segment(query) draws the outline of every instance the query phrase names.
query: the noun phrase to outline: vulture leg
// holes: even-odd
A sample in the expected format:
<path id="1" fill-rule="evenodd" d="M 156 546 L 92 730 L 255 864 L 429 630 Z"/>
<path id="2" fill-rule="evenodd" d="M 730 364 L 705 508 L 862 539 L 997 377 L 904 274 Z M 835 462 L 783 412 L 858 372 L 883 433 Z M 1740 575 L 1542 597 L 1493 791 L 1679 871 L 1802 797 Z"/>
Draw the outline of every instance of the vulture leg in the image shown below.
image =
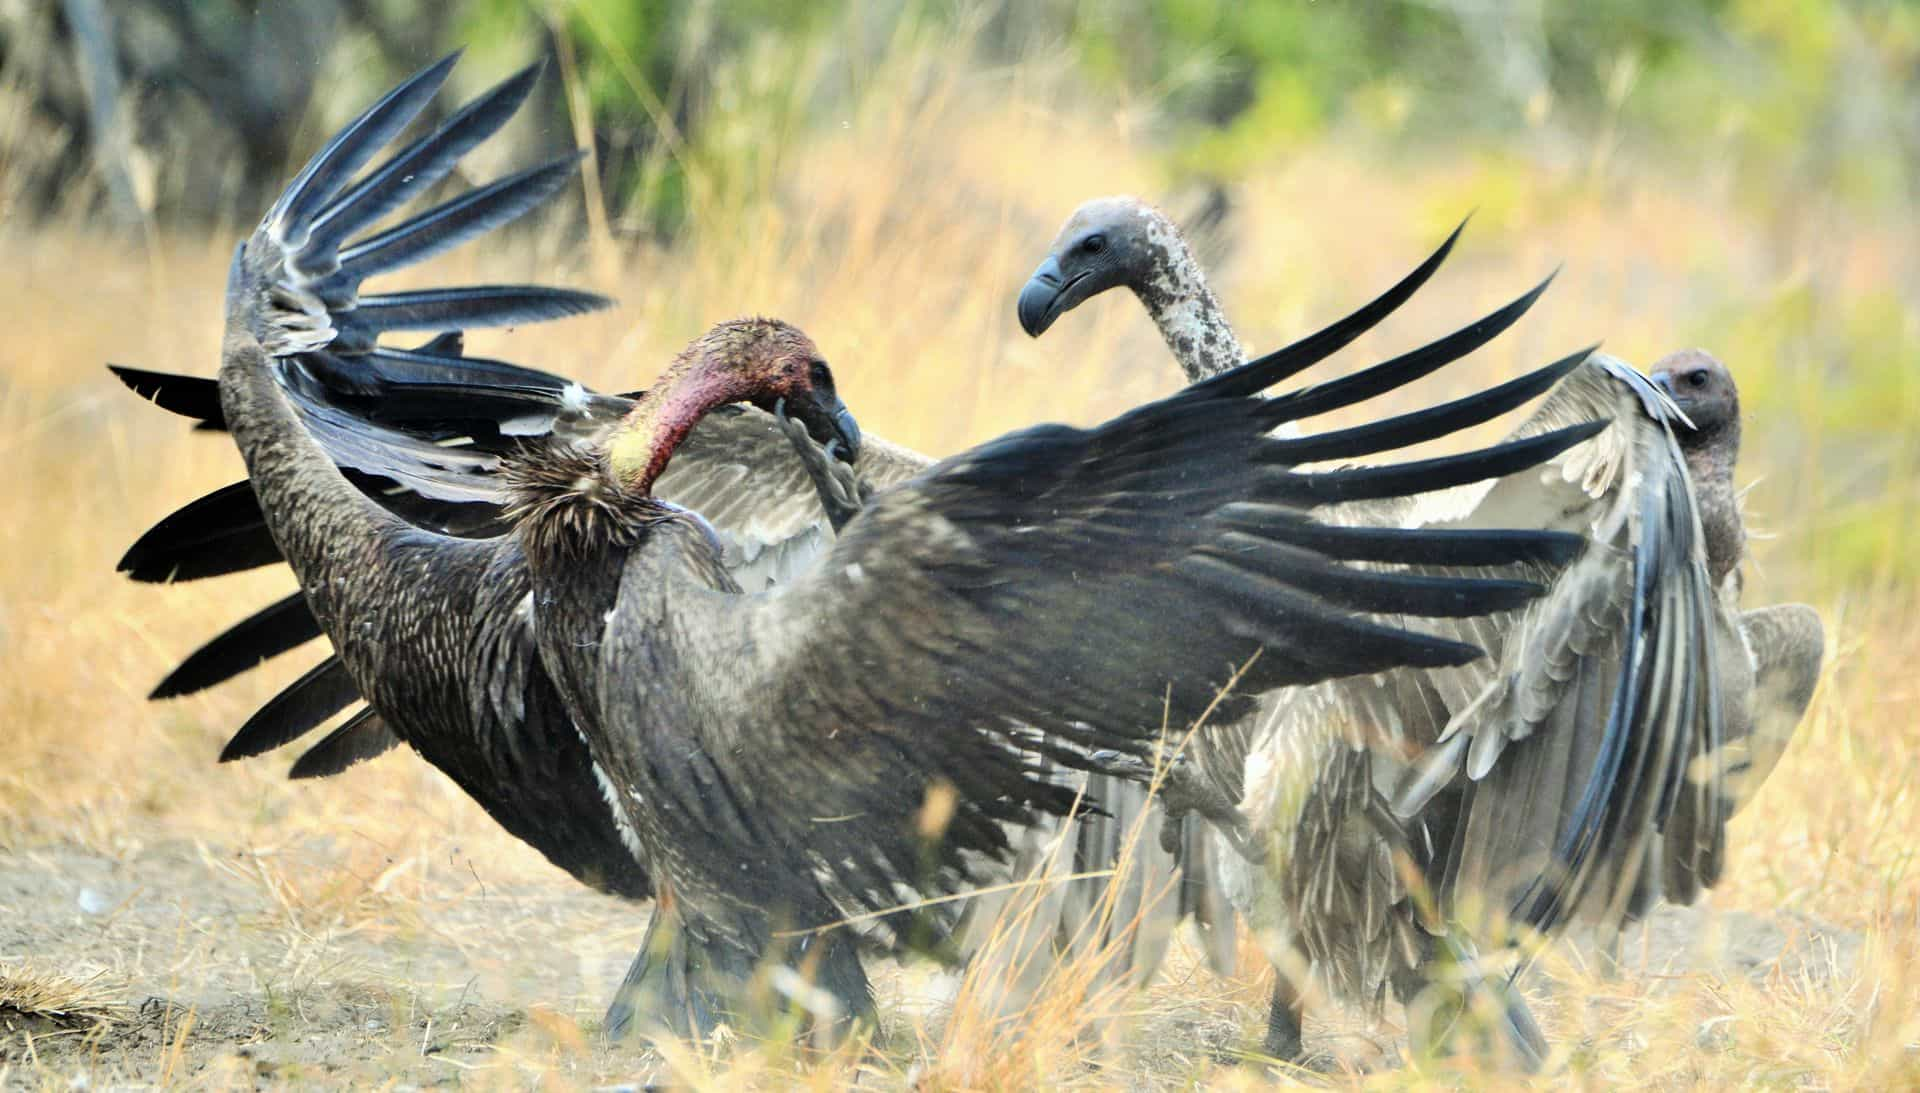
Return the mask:
<path id="1" fill-rule="evenodd" d="M 1267 1029 L 1261 1052 L 1268 1057 L 1290 1063 L 1301 1063 L 1304 1058 L 1303 1037 L 1304 993 L 1287 970 L 1277 969 L 1270 1004 Z M 1310 958 L 1296 947 L 1293 959 L 1287 962 L 1289 966 L 1303 970 L 1310 967 Z"/>
<path id="2" fill-rule="evenodd" d="M 1393 990 L 1405 1006 L 1410 1055 L 1417 1060 L 1430 1059 L 1442 1053 L 1465 1017 L 1470 1031 L 1487 1031 L 1487 1025 L 1496 1026 L 1499 1037 L 1527 1073 L 1538 1073 L 1551 1050 L 1524 999 L 1503 974 L 1482 975 L 1477 954 L 1456 932 L 1425 940 L 1423 957 L 1413 966 L 1392 974 Z M 1497 1008 L 1485 1025 L 1477 1024 L 1489 1002 Z M 1482 1051 L 1495 1050 L 1483 1040 Z"/>
<path id="3" fill-rule="evenodd" d="M 792 1014 L 819 1040 L 830 1042 L 856 1022 L 878 1025 L 871 988 L 858 959 L 857 944 L 846 931 L 831 931 L 818 938 L 769 947 L 773 957 L 759 960 L 737 946 L 693 935 L 663 904 L 653 912 L 641 946 L 603 1019 L 603 1036 L 616 1043 L 636 1033 L 636 1015 L 644 1014 L 677 1038 L 704 1041 L 722 1026 L 759 1028 Z M 782 974 L 800 968 L 798 981 Z"/>
<path id="4" fill-rule="evenodd" d="M 1180 872 L 1180 915 L 1192 917 L 1202 937 L 1209 965 L 1220 975 L 1232 976 L 1237 968 L 1238 917 L 1219 878 L 1219 864 L 1216 860 L 1211 825 L 1198 816 L 1176 817 L 1166 816 L 1162 824 L 1162 841 L 1176 843 L 1175 855 Z"/>
<path id="5" fill-rule="evenodd" d="M 727 959 L 736 952 L 723 945 L 704 946 L 660 907 L 651 916 L 642 945 L 606 1013 L 602 1028 L 608 1040 L 620 1041 L 633 1031 L 635 1013 L 645 1013 L 679 1039 L 705 1040 L 741 1008 L 729 1000 L 740 997 L 753 971 L 751 962 Z"/>

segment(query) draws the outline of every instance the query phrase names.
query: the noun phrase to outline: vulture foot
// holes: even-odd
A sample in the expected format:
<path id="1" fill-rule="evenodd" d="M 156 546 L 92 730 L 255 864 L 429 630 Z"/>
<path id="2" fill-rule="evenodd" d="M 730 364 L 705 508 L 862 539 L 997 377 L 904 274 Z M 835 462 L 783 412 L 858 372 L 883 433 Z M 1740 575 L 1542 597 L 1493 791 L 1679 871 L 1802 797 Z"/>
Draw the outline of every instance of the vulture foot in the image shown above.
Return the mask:
<path id="1" fill-rule="evenodd" d="M 1435 1058 L 1450 1050 L 1458 1033 L 1467 1033 L 1472 1050 L 1487 1057 L 1508 1055 L 1527 1073 L 1539 1073 L 1547 1058 L 1550 1049 L 1524 998 L 1503 974 L 1482 975 L 1471 949 L 1443 937 L 1441 953 L 1393 976 L 1393 988 L 1405 1007 L 1410 1056 L 1417 1062 Z"/>
<path id="2" fill-rule="evenodd" d="M 1161 779 L 1157 797 L 1166 815 L 1175 821 L 1191 813 L 1201 815 L 1248 862 L 1258 864 L 1266 859 L 1267 848 L 1263 840 L 1255 839 L 1243 813 L 1215 784 L 1182 758 L 1158 767 L 1144 759 L 1109 750 L 1099 750 L 1089 756 L 1102 772 L 1137 782 L 1150 783 L 1157 774 Z M 1161 827 L 1162 846 L 1168 853 L 1179 853 L 1180 825 L 1169 823 Z"/>
<path id="3" fill-rule="evenodd" d="M 803 423 L 785 413 L 784 399 L 775 404 L 774 416 L 795 450 L 814 485 L 824 512 L 836 534 L 858 513 L 873 493 L 871 485 L 861 481 L 851 460 L 855 453 L 841 453 L 838 439 L 823 446 L 814 440 Z"/>
<path id="4" fill-rule="evenodd" d="M 637 1034 L 651 1036 L 664 1033 L 678 1039 L 705 1041 L 724 1034 L 723 1029 L 748 1030 L 760 1038 L 807 1038 L 825 1047 L 844 1038 L 857 1023 L 878 1024 L 871 991 L 852 942 L 832 933 L 813 942 L 779 946 L 779 958 L 757 960 L 735 945 L 695 938 L 669 915 L 655 911 L 641 947 L 605 1015 L 602 1035 L 613 1043 Z"/>
<path id="5" fill-rule="evenodd" d="M 1300 1066 L 1308 1065 L 1303 1046 L 1302 1028 L 1304 1008 L 1301 997 L 1284 975 L 1277 975 L 1272 992 L 1266 1033 L 1261 1050 L 1266 1057 L 1282 1062 Z"/>

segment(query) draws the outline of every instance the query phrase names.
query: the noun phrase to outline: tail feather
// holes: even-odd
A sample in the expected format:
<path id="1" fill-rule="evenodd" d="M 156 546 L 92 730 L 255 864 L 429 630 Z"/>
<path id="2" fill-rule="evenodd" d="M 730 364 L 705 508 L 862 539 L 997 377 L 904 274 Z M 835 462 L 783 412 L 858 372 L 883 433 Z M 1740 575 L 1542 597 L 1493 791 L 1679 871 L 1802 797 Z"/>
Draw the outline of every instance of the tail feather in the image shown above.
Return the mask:
<path id="1" fill-rule="evenodd" d="M 302 755 L 294 764 L 288 774 L 290 780 L 299 780 L 332 776 L 356 764 L 376 757 L 397 746 L 401 741 L 370 707 L 362 707 L 359 711 Z"/>
<path id="2" fill-rule="evenodd" d="M 267 529 L 258 502 L 249 482 L 239 482 L 207 494 L 162 519 L 127 550 L 116 567 L 138 582 L 155 583 L 194 580 L 258 567 L 280 561 L 282 556 Z"/>
<path id="3" fill-rule="evenodd" d="M 277 695 L 251 717 L 225 746 L 219 757 L 222 762 L 257 756 L 299 738 L 360 699 L 358 687 L 338 657 L 329 657 Z"/>
<path id="4" fill-rule="evenodd" d="M 195 419 L 202 429 L 224 431 L 226 427 L 217 381 L 211 379 L 156 372 L 120 365 L 109 364 L 109 369 L 138 395 L 173 413 Z"/>
<path id="5" fill-rule="evenodd" d="M 524 103 L 542 67 L 536 62 L 464 106 L 428 136 L 403 149 L 326 206 L 313 218 L 299 271 L 316 275 L 353 264 L 355 254 L 368 250 L 371 240 L 340 252 L 340 245 L 351 235 L 381 219 L 445 177 L 466 153 L 498 131 Z M 354 276 L 334 274 L 342 285 L 358 280 Z M 370 273 L 393 266 L 374 266 Z"/>
<path id="6" fill-rule="evenodd" d="M 320 636 L 321 630 L 302 593 L 297 592 L 270 605 L 224 631 L 190 655 L 154 689 L 149 698 L 157 700 L 194 693 L 230 679 L 278 655 Z"/>

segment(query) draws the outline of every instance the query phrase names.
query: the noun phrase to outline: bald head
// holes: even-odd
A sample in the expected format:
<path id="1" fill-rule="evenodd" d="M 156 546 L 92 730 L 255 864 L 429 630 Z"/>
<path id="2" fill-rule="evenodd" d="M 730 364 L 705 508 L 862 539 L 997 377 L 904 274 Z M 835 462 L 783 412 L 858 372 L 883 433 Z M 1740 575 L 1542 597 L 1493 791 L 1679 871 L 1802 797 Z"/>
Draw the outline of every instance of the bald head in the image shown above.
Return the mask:
<path id="1" fill-rule="evenodd" d="M 1089 200 L 1074 211 L 1052 243 L 1045 258 L 1020 294 L 1017 311 L 1022 327 L 1030 336 L 1039 337 L 1058 317 L 1096 295 L 1119 286 L 1137 290 L 1149 280 L 1156 266 L 1168 265 L 1170 248 L 1186 249 L 1177 230 L 1162 213 L 1137 198 L 1118 196 Z"/>
<path id="2" fill-rule="evenodd" d="M 1683 447 L 1689 449 L 1738 443 L 1740 410 L 1737 386 L 1727 366 L 1709 353 L 1700 349 L 1686 349 L 1668 355 L 1653 364 L 1651 377 L 1673 400 L 1687 416 L 1694 428 L 1679 437 Z"/>
<path id="3" fill-rule="evenodd" d="M 1051 245 L 1047 254 L 1019 294 L 1017 312 L 1022 327 L 1030 336 L 1039 337 L 1063 314 L 1103 291 L 1125 287 L 1141 300 L 1191 381 L 1237 366 L 1245 356 L 1181 232 L 1165 214 L 1137 197 L 1115 196 L 1086 201 L 1073 212 Z"/>

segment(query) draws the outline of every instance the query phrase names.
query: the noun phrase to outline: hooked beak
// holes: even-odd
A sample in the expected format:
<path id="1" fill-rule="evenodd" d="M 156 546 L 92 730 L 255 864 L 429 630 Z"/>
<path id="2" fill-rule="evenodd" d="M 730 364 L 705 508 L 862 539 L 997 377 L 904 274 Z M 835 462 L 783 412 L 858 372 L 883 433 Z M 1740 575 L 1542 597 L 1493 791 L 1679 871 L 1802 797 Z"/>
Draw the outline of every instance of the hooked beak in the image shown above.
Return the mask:
<path id="1" fill-rule="evenodd" d="M 1698 431 L 1698 427 L 1688 413 L 1691 400 L 1683 396 L 1674 383 L 1674 375 L 1672 371 L 1663 369 L 1655 372 L 1648 377 L 1673 404 L 1674 408 L 1679 411 L 1679 423 L 1685 431 Z"/>
<path id="2" fill-rule="evenodd" d="M 1668 398 L 1681 413 L 1681 422 L 1688 431 L 1697 429 L 1687 412 L 1690 400 L 1681 394 L 1674 382 L 1674 375 L 1672 371 L 1663 369 L 1655 372 L 1648 377 Z"/>
<path id="3" fill-rule="evenodd" d="M 1017 305 L 1017 315 L 1023 330 L 1031 337 L 1038 337 L 1047 330 L 1059 316 L 1079 301 L 1069 296 L 1069 291 L 1087 275 L 1082 273 L 1069 280 L 1063 278 L 1058 259 L 1050 254 L 1037 268 L 1019 294 Z"/>
<path id="4" fill-rule="evenodd" d="M 784 402 L 784 413 L 805 426 L 810 437 L 839 462 L 849 465 L 856 463 L 861 447 L 862 436 L 859 424 L 835 392 L 816 392 Z"/>
<path id="5" fill-rule="evenodd" d="M 844 449 L 838 453 L 842 462 L 851 465 L 856 462 L 860 453 L 862 438 L 861 430 L 856 420 L 848 409 L 836 399 L 837 409 L 833 417 L 833 428 Z"/>

